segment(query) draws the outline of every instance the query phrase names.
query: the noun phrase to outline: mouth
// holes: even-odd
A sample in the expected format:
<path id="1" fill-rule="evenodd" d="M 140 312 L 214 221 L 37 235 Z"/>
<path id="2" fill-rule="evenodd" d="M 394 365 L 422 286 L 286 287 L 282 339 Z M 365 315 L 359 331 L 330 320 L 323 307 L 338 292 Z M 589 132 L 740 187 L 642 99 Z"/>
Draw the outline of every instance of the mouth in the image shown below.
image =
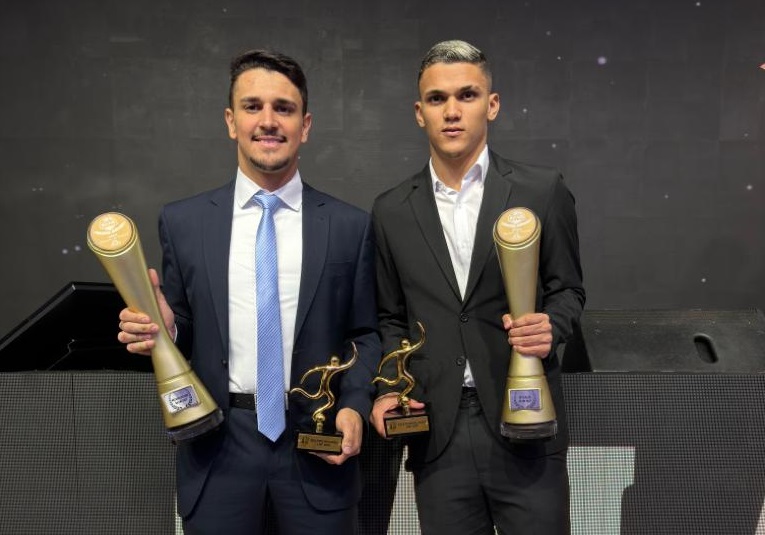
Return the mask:
<path id="1" fill-rule="evenodd" d="M 454 127 L 449 127 L 442 129 L 442 132 L 445 136 L 450 137 L 456 137 L 461 134 L 464 130 L 460 128 Z"/>
<path id="2" fill-rule="evenodd" d="M 284 136 L 266 135 L 262 135 L 258 136 L 254 136 L 252 139 L 253 141 L 262 145 L 266 147 L 276 147 L 285 142 L 286 142 L 286 138 Z"/>

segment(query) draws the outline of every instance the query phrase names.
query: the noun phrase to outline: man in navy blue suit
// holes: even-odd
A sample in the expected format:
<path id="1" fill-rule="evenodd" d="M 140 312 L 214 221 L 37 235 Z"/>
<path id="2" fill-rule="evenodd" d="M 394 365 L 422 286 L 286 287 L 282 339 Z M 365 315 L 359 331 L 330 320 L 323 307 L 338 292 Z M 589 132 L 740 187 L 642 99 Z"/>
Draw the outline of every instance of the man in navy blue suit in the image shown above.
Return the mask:
<path id="1" fill-rule="evenodd" d="M 267 504 L 273 505 L 280 533 L 353 534 L 362 487 L 358 459 L 366 419 L 371 410 L 373 372 L 381 354 L 376 314 L 373 230 L 367 213 L 314 189 L 302 181 L 298 168 L 298 149 L 307 141 L 311 125 L 306 80 L 301 68 L 291 57 L 260 50 L 243 54 L 232 61 L 229 106 L 224 112 L 229 135 L 237 144 L 238 170 L 235 179 L 222 187 L 164 206 L 159 223 L 164 281 L 161 291 L 158 274 L 149 270 L 166 325 L 196 372 L 226 416 L 220 430 L 179 446 L 177 453 L 178 508 L 186 534 L 256 534 L 264 531 Z M 338 355 L 344 363 L 350 358 L 350 341 L 358 347 L 359 361 L 332 382 L 337 404 L 327 415 L 343 435 L 341 455 L 309 454 L 295 449 L 295 429 L 313 430 L 311 401 L 302 396 L 289 396 L 284 416 L 285 430 L 271 439 L 258 429 L 258 321 L 263 321 L 256 311 L 256 238 L 265 212 L 258 199 L 260 195 L 278 197 L 272 210 L 278 265 L 278 288 L 284 392 L 299 384 L 302 374 Z M 125 309 L 120 313 L 120 339 L 133 353 L 149 353 L 158 328 L 146 315 Z M 316 391 L 316 384 L 307 382 L 306 391 Z"/>

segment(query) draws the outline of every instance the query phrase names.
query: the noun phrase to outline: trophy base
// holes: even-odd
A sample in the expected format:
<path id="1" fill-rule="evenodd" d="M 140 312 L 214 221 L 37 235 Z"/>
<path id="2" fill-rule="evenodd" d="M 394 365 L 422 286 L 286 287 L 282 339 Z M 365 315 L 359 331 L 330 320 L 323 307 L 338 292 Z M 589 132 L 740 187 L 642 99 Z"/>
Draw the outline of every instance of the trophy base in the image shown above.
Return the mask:
<path id="1" fill-rule="evenodd" d="M 298 450 L 309 452 L 321 453 L 338 454 L 342 453 L 342 442 L 343 436 L 339 434 L 328 434 L 318 433 L 298 432 L 296 446 Z"/>
<path id="2" fill-rule="evenodd" d="M 548 438 L 557 434 L 557 420 L 552 421 L 528 424 L 514 424 L 506 422 L 502 422 L 500 431 L 502 436 L 515 440 L 531 440 Z"/>
<path id="3" fill-rule="evenodd" d="M 192 422 L 176 427 L 167 429 L 167 433 L 173 444 L 178 444 L 186 441 L 190 441 L 217 428 L 222 423 L 224 418 L 221 410 L 217 407 L 214 411 Z"/>
<path id="4" fill-rule="evenodd" d="M 384 418 L 384 424 L 385 434 L 387 438 L 399 437 L 429 432 L 430 428 L 430 423 L 429 416 L 423 408 L 418 410 L 410 410 L 410 414 L 406 415 L 400 412 L 393 414 L 386 415 Z"/>

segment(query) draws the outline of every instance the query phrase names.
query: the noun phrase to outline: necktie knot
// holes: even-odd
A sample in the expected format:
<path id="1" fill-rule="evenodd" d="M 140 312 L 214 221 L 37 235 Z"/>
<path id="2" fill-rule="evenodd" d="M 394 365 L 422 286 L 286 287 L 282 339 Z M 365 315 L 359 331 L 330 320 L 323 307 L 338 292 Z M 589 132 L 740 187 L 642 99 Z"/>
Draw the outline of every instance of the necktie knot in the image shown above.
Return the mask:
<path id="1" fill-rule="evenodd" d="M 272 211 L 276 209 L 279 205 L 281 201 L 279 197 L 275 195 L 269 194 L 261 190 L 253 196 L 253 200 L 261 206 L 264 210 L 268 210 Z"/>

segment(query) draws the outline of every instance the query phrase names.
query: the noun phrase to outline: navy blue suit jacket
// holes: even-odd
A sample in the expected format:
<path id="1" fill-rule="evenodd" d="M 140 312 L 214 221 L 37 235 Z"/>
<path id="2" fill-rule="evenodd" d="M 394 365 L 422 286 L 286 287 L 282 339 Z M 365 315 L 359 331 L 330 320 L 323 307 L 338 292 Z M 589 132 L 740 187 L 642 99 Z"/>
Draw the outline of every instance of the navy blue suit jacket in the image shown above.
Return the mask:
<path id="1" fill-rule="evenodd" d="M 354 408 L 365 420 L 371 411 L 372 379 L 381 351 L 377 323 L 375 294 L 374 237 L 368 213 L 303 184 L 303 255 L 290 386 L 298 386 L 301 377 L 309 368 L 327 363 L 330 355 L 340 355 L 345 362 L 350 356 L 349 341 L 355 341 L 360 361 L 332 381 L 337 402 L 333 412 L 327 413 L 328 421 L 333 422 L 337 409 Z M 163 290 L 175 316 L 178 329 L 177 344 L 224 413 L 229 409 L 229 370 L 228 266 L 234 197 L 234 181 L 223 187 L 169 204 L 162 209 L 159 226 L 163 257 Z M 351 458 L 340 466 L 330 465 L 317 457 L 295 450 L 294 455 L 308 500 L 318 510 L 346 509 L 359 501 L 361 493 L 361 481 L 357 458 Z M 179 446 L 177 456 L 178 511 L 182 517 L 191 512 L 201 492 L 227 428 L 225 421 L 220 431 Z M 314 430 L 311 416 L 315 406 L 303 396 L 290 396 L 286 433 L 293 433 L 297 429 Z M 316 391 L 316 374 L 312 374 L 304 388 L 310 392 Z"/>

